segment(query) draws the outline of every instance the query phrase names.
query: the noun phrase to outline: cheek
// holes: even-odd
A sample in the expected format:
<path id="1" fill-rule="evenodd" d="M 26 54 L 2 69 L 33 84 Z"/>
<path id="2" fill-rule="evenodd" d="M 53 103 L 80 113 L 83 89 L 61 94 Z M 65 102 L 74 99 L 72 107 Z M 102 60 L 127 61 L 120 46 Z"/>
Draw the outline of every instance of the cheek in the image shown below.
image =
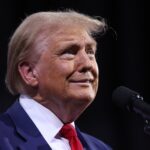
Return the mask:
<path id="1" fill-rule="evenodd" d="M 96 79 L 97 78 L 99 77 L 99 68 L 97 63 L 96 61 L 93 65 L 93 68 Z"/>
<path id="2" fill-rule="evenodd" d="M 99 75 L 99 68 L 97 62 L 96 64 L 96 73 L 98 77 Z"/>
<path id="3" fill-rule="evenodd" d="M 66 78 L 71 75 L 74 71 L 74 63 L 70 61 L 71 62 L 66 61 L 68 62 L 64 61 L 66 62 L 60 61 L 62 62 L 58 62 L 56 66 L 55 64 L 55 68 L 54 66 L 52 70 L 55 72 L 57 72 L 55 73 L 61 76 Z"/>
<path id="4" fill-rule="evenodd" d="M 94 85 L 96 90 L 97 91 L 99 83 L 99 70 L 98 65 L 95 61 L 95 66 L 94 64 L 95 67 L 94 68 L 95 80 L 96 78 L 95 83 Z"/>

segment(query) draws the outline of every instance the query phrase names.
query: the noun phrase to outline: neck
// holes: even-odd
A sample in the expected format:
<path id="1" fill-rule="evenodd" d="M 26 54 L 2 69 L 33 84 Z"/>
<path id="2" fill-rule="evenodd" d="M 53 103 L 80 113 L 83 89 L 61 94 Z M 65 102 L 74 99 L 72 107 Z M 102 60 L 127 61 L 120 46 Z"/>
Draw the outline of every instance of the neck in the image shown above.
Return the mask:
<path id="1" fill-rule="evenodd" d="M 74 100 L 70 101 L 72 100 L 60 101 L 60 100 L 56 102 L 57 101 L 49 100 L 45 100 L 35 97 L 32 98 L 35 100 L 45 107 L 50 110 L 64 123 L 69 123 L 75 121 L 81 114 L 86 108 L 88 105 L 85 103 L 81 103 L 81 101 L 78 101 L 78 103 Z"/>
<path id="2" fill-rule="evenodd" d="M 61 106 L 51 105 L 43 105 L 46 107 L 50 110 L 64 123 L 70 123 L 76 120 L 81 114 L 85 109 L 85 106 L 79 106 L 71 105 L 67 106 L 59 105 Z"/>

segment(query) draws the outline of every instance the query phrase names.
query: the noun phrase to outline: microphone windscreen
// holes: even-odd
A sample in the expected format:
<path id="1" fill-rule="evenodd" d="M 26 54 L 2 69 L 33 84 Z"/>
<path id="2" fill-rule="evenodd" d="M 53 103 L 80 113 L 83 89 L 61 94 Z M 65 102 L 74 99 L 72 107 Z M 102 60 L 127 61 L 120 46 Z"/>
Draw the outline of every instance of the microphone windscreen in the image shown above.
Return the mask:
<path id="1" fill-rule="evenodd" d="M 114 91 L 112 95 L 112 101 L 117 105 L 122 108 L 124 108 L 129 105 L 132 105 L 132 98 L 136 96 L 136 95 L 140 95 L 138 93 L 128 88 L 123 86 L 118 86 L 120 87 L 117 87 Z"/>

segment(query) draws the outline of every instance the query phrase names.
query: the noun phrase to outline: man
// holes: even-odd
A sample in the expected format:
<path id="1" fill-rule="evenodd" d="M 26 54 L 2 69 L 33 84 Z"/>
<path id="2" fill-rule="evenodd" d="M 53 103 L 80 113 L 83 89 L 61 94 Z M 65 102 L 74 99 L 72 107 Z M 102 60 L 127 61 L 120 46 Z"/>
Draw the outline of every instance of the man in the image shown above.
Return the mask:
<path id="1" fill-rule="evenodd" d="M 41 12 L 28 16 L 17 29 L 10 40 L 8 54 L 8 66 L 6 78 L 6 84 L 9 90 L 13 94 L 20 94 L 19 98 L 0 118 L 0 149 L 17 150 L 19 149 L 24 150 L 77 150 L 109 150 L 111 148 L 99 140 L 82 132 L 76 127 L 74 122 L 80 115 L 90 104 L 94 100 L 98 87 L 98 75 L 99 75 L 97 63 L 95 58 L 96 50 L 96 42 L 92 36 L 99 32 L 104 32 L 106 25 L 104 21 L 100 21 L 91 17 L 72 11 L 68 11 L 64 12 Z M 73 130 L 77 136 L 70 140 L 64 133 L 68 134 L 68 130 Z M 76 144 L 71 144 L 76 142 Z"/>

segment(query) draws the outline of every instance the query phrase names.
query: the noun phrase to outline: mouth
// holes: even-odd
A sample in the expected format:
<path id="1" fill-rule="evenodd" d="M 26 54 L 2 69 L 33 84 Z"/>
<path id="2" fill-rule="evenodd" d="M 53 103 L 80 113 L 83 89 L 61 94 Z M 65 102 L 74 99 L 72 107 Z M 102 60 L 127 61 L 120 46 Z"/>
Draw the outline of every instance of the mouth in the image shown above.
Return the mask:
<path id="1" fill-rule="evenodd" d="M 93 79 L 79 79 L 77 80 L 70 80 L 70 82 L 76 84 L 83 85 L 87 86 L 88 84 L 88 86 L 92 84 L 94 81 Z"/>

